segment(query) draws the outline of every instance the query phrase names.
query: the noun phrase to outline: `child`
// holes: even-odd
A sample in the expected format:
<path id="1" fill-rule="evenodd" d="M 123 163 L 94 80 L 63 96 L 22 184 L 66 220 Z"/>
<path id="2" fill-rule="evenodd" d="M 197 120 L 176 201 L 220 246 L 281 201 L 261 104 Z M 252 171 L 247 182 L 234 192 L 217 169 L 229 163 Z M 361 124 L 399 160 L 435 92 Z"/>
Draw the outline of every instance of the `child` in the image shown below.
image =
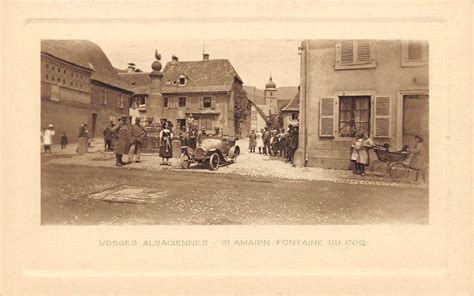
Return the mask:
<path id="1" fill-rule="evenodd" d="M 65 149 L 68 143 L 68 137 L 67 139 L 66 133 L 63 132 L 61 138 L 61 149 Z"/>
<path id="2" fill-rule="evenodd" d="M 359 155 L 359 151 L 361 147 L 361 141 L 359 141 L 360 137 L 361 136 L 357 134 L 355 136 L 351 146 L 351 162 L 353 163 L 354 167 L 354 173 L 356 174 L 360 174 L 359 167 L 357 163 L 358 155 Z"/>
<path id="3" fill-rule="evenodd" d="M 370 164 L 369 155 L 369 148 L 372 148 L 374 145 L 373 141 L 370 139 L 367 132 L 364 132 L 362 138 L 363 139 L 359 139 L 358 144 L 360 141 L 360 147 L 358 156 L 357 161 L 359 171 L 361 176 L 365 176 L 365 166 L 367 166 Z"/>

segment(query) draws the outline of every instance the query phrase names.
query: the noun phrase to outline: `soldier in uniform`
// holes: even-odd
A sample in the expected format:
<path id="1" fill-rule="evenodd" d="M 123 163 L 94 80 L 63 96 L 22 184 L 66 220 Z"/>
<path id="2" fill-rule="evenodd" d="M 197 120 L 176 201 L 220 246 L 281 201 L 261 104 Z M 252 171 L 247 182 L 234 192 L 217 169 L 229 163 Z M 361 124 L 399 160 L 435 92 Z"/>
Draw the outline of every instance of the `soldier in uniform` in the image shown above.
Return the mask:
<path id="1" fill-rule="evenodd" d="M 140 121 L 141 121 L 140 117 L 136 117 L 135 120 L 135 124 L 132 125 L 130 129 L 130 144 L 131 144 L 128 155 L 128 161 L 129 163 L 133 162 L 133 157 L 135 153 L 136 155 L 136 162 L 139 163 L 140 161 L 141 150 L 143 143 L 143 138 L 146 133 L 146 130 L 141 126 Z"/>
<path id="2" fill-rule="evenodd" d="M 116 158 L 116 166 L 121 167 L 126 164 L 122 159 L 123 154 L 127 154 L 129 152 L 130 136 L 130 128 L 127 122 L 127 116 L 122 116 L 118 123 L 114 126 L 112 130 L 116 135 L 116 139 L 114 147 L 114 151 Z"/>

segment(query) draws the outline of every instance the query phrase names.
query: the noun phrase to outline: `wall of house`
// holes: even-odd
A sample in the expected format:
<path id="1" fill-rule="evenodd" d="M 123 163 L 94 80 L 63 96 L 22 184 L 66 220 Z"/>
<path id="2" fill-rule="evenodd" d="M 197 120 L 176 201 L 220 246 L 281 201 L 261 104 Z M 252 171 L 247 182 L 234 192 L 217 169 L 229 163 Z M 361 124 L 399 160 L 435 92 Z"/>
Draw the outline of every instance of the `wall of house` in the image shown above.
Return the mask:
<path id="1" fill-rule="evenodd" d="M 368 69 L 335 70 L 336 41 L 305 41 L 302 57 L 301 80 L 304 87 L 302 93 L 304 97 L 301 108 L 305 108 L 306 119 L 300 121 L 300 147 L 297 152 L 298 165 L 304 165 L 305 159 L 308 166 L 314 166 L 330 168 L 347 169 L 350 163 L 349 158 L 352 138 L 343 138 L 336 135 L 332 137 L 321 137 L 319 133 L 320 105 L 321 98 L 333 97 L 337 99 L 339 95 L 369 95 L 373 99 L 377 96 L 390 96 L 390 138 L 374 139 L 373 117 L 371 121 L 371 136 L 377 144 L 390 143 L 393 148 L 401 145 L 401 140 L 399 136 L 402 125 L 400 121 L 400 91 L 428 91 L 428 66 L 410 67 L 402 67 L 402 46 L 400 41 L 378 41 L 374 42 L 376 67 Z M 337 126 L 339 110 L 336 109 L 335 125 Z M 373 116 L 373 105 L 372 101 L 371 112 Z M 376 159 L 374 154 L 371 159 Z"/>
<path id="2" fill-rule="evenodd" d="M 257 110 L 255 106 L 251 106 L 251 121 L 250 130 L 260 131 L 261 130 L 267 127 L 267 123 L 266 119 L 262 117 L 262 116 Z M 259 107 L 265 114 L 269 114 L 269 110 L 270 110 L 269 106 L 265 105 L 259 105 Z"/>
<path id="3" fill-rule="evenodd" d="M 283 121 L 283 128 L 285 128 L 286 129 L 290 123 L 294 121 L 292 118 L 294 113 L 297 117 L 299 112 L 297 111 L 284 111 L 283 113 L 282 111 Z"/>
<path id="4" fill-rule="evenodd" d="M 93 113 L 97 113 L 97 119 L 95 127 L 95 134 L 94 132 L 92 124 L 89 124 L 89 130 L 91 137 L 101 137 L 104 129 L 109 125 L 111 120 L 115 122 L 123 115 L 129 116 L 129 101 L 131 96 L 128 92 L 103 84 L 99 82 L 93 81 L 91 88 L 91 119 Z M 104 105 L 102 97 L 104 89 L 106 93 L 107 101 Z M 123 107 L 119 107 L 119 99 L 122 94 L 123 100 Z"/>
<path id="5" fill-rule="evenodd" d="M 168 98 L 169 105 L 163 109 L 163 117 L 172 122 L 176 127 L 178 124 L 178 119 L 186 119 L 192 113 L 194 117 L 205 116 L 213 119 L 212 124 L 212 128 L 220 127 L 224 135 L 235 135 L 235 131 L 233 117 L 233 104 L 231 109 L 229 95 L 228 93 L 200 93 L 194 94 L 163 94 L 164 98 Z M 201 102 L 204 97 L 210 97 L 214 102 L 211 108 L 203 108 Z M 186 106 L 179 107 L 179 97 L 186 97 Z"/>
<path id="6" fill-rule="evenodd" d="M 90 78 L 91 72 L 87 70 L 45 54 L 41 54 L 41 130 L 46 129 L 49 124 L 53 124 L 55 128 L 56 134 L 53 139 L 55 144 L 59 144 L 61 135 L 65 131 L 70 143 L 77 142 L 79 127 L 82 122 L 90 123 L 90 103 L 91 99 L 90 92 Z"/>

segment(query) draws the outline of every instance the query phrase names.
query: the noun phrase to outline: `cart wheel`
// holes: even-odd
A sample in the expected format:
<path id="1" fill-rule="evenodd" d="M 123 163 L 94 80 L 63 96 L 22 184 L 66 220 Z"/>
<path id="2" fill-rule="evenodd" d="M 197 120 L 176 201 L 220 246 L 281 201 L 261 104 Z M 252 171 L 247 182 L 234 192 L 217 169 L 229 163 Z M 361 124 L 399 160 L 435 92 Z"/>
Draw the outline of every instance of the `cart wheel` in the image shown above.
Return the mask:
<path id="1" fill-rule="evenodd" d="M 375 161 L 372 165 L 371 167 L 373 172 L 377 175 L 383 176 L 387 176 L 389 171 L 389 168 L 387 164 L 381 161 Z"/>
<path id="2" fill-rule="evenodd" d="M 210 169 L 215 171 L 216 170 L 219 168 L 220 158 L 218 153 L 216 152 L 215 152 L 210 156 L 209 163 Z"/>
<path id="3" fill-rule="evenodd" d="M 191 163 L 189 156 L 185 154 L 182 154 L 180 160 L 180 164 L 183 169 L 188 169 L 190 166 L 190 161 Z"/>
<path id="4" fill-rule="evenodd" d="M 407 166 L 401 163 L 393 163 L 390 167 L 389 171 L 390 175 L 392 178 L 396 178 L 407 177 L 409 172 L 409 170 Z"/>

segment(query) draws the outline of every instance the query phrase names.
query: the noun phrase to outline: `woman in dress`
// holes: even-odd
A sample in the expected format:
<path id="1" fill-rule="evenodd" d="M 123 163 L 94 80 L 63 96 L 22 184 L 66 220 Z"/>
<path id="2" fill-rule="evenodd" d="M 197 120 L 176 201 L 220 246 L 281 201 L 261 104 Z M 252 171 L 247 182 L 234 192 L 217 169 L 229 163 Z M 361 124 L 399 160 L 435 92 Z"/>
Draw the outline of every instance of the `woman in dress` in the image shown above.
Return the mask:
<path id="1" fill-rule="evenodd" d="M 161 165 L 170 165 L 169 160 L 172 156 L 172 141 L 173 135 L 171 131 L 167 122 L 165 122 L 161 130 L 159 135 L 160 141 L 160 157 L 162 158 L 162 162 Z"/>
<path id="2" fill-rule="evenodd" d="M 369 155 L 369 148 L 373 147 L 374 145 L 373 141 L 370 139 L 367 132 L 364 132 L 363 135 L 362 139 L 358 140 L 360 141 L 360 147 L 357 160 L 358 165 L 360 174 L 361 176 L 365 176 L 365 166 L 368 166 L 370 162 Z"/>
<path id="3" fill-rule="evenodd" d="M 256 145 L 259 151 L 259 154 L 263 153 L 262 152 L 263 146 L 264 148 L 263 137 L 263 128 L 262 130 L 256 133 Z"/>
<path id="4" fill-rule="evenodd" d="M 88 136 L 87 125 L 86 123 L 82 123 L 79 129 L 78 142 L 78 146 L 76 152 L 79 154 L 83 154 L 88 152 Z"/>
<path id="5" fill-rule="evenodd" d="M 414 170 L 415 170 L 416 174 L 416 182 L 421 183 L 421 182 L 426 183 L 425 177 L 425 173 L 424 169 L 425 163 L 423 148 L 423 140 L 424 142 L 423 136 L 416 134 L 415 137 L 415 146 L 413 150 L 411 152 L 413 155 L 409 167 Z M 420 177 L 421 174 L 421 179 Z"/>

